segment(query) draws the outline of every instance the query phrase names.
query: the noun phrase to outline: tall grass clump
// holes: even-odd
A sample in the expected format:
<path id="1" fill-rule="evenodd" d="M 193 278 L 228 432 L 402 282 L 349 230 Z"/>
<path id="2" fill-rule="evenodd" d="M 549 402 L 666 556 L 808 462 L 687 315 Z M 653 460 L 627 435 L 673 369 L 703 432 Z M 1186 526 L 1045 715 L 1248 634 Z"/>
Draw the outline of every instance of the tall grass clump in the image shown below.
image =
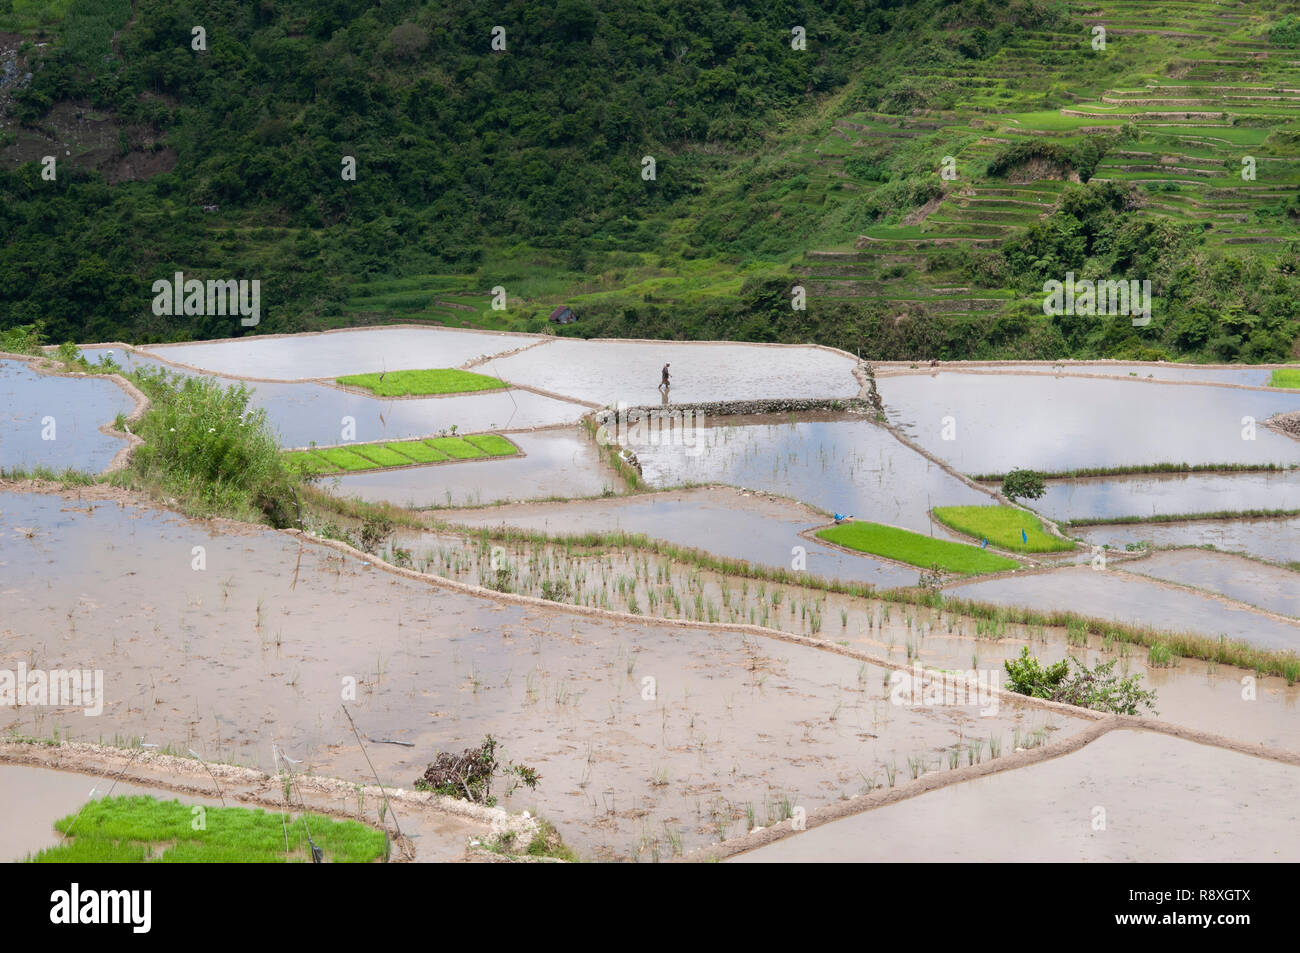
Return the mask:
<path id="1" fill-rule="evenodd" d="M 195 376 L 178 379 L 163 372 L 144 369 L 134 375 L 135 382 L 151 401 L 151 408 L 139 422 L 137 431 L 144 442 L 134 453 L 128 475 L 150 490 L 176 498 L 182 507 L 202 515 L 219 514 L 238 518 L 261 517 L 279 529 L 297 522 L 297 489 L 300 478 L 285 466 L 264 410 L 249 410 L 250 390 L 240 383 L 226 388 L 213 379 Z"/>

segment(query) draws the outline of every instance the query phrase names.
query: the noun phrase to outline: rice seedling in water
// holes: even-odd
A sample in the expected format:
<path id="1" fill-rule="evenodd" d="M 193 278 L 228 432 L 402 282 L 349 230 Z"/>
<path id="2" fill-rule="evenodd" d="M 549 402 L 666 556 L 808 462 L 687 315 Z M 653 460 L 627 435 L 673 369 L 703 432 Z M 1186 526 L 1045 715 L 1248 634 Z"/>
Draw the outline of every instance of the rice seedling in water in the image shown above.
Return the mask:
<path id="1" fill-rule="evenodd" d="M 999 757 L 1001 752 L 1001 738 L 990 735 L 988 742 L 991 756 L 994 760 Z"/>
<path id="2" fill-rule="evenodd" d="M 1165 643 L 1155 643 L 1150 647 L 1148 655 L 1148 665 L 1155 668 L 1172 667 L 1174 664 L 1174 655 Z"/>

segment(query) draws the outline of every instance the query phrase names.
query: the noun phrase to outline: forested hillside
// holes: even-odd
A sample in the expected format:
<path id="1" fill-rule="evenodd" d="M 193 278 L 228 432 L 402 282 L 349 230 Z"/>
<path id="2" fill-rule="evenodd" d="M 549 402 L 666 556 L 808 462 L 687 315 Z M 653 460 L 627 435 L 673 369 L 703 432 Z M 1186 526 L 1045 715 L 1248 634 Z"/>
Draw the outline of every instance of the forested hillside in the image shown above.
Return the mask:
<path id="1" fill-rule="evenodd" d="M 1279 4 L 1139 3 L 750 2 L 615 0 L 504 3 L 331 0 L 137 0 L 0 0 L 0 330 L 42 322 L 48 339 L 155 341 L 399 321 L 538 330 L 556 304 L 571 304 L 580 320 L 558 333 L 819 342 L 885 358 L 1131 356 L 1260 361 L 1298 358 L 1300 128 L 1294 127 L 1300 30 Z M 177 272 L 200 278 L 261 280 L 262 323 L 247 330 L 223 315 L 155 316 L 150 285 Z M 1144 327 L 1113 316 L 1043 315 L 1043 285 L 1070 272 L 1097 280 L 1150 280 L 1154 319 Z M 496 287 L 505 289 L 506 311 L 491 308 Z"/>

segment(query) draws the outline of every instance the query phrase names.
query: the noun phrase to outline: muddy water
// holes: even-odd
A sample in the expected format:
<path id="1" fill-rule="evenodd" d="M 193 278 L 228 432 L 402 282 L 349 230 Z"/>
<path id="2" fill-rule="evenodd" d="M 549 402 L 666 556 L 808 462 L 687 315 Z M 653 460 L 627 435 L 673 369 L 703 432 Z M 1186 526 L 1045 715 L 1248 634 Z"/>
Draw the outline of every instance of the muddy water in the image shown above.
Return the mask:
<path id="1" fill-rule="evenodd" d="M 124 440 L 100 433 L 98 427 L 113 422 L 118 413 L 130 414 L 135 404 L 118 385 L 108 379 L 56 377 L 37 373 L 25 362 L 0 359 L 0 468 L 30 468 L 43 465 L 59 471 L 68 468 L 95 473 L 106 468 L 116 453 L 125 446 Z"/>
<path id="2" fill-rule="evenodd" d="M 342 375 L 393 370 L 456 367 L 480 356 L 500 353 L 537 342 L 537 337 L 430 328 L 372 328 L 277 338 L 250 336 L 230 341 L 173 345 L 154 345 L 141 348 L 167 360 L 190 365 L 214 373 L 273 379 L 333 378 Z"/>
<path id="3" fill-rule="evenodd" d="M 312 444 L 327 446 L 344 442 L 344 418 L 352 420 L 355 441 L 396 440 L 431 436 L 455 426 L 461 432 L 532 428 L 575 422 L 587 409 L 581 405 L 515 389 L 439 398 L 383 399 L 315 383 L 243 382 L 251 392 L 250 406 L 265 409 L 283 447 L 303 447 Z M 113 348 L 113 358 L 128 369 L 148 366 L 185 374 L 140 352 L 129 352 Z M 109 348 L 83 348 L 82 353 L 93 361 L 102 360 Z M 214 377 L 223 387 L 242 383 L 232 378 Z"/>
<path id="4" fill-rule="evenodd" d="M 1300 442 L 1258 426 L 1253 440 L 1242 439 L 1243 416 L 1261 423 L 1275 413 L 1300 409 L 1300 393 L 1187 386 L 1163 386 L 1130 381 L 941 372 L 936 374 L 882 377 L 878 385 L 889 417 L 925 448 L 965 473 L 1004 473 L 1018 466 L 1053 472 L 1087 467 L 1168 462 L 1195 463 L 1300 463 Z M 945 417 L 951 419 L 951 439 L 945 439 Z"/>
<path id="5" fill-rule="evenodd" d="M 792 501 L 760 496 L 728 488 L 713 487 L 604 500 L 510 506 L 438 513 L 439 519 L 472 527 L 503 526 L 533 530 L 550 535 L 563 535 L 594 531 L 620 531 L 637 534 L 776 569 L 793 569 L 792 548 L 803 546 L 807 573 L 824 578 L 868 583 L 881 588 L 915 584 L 918 571 L 864 556 L 847 553 L 798 536 L 799 532 L 827 523 L 826 518 Z"/>
<path id="6" fill-rule="evenodd" d="M 744 862 L 923 860 L 1022 862 L 1047 861 L 1124 862 L 1294 862 L 1300 859 L 1300 810 L 1294 797 L 1300 768 L 1147 732 L 1112 731 L 1068 756 L 945 788 L 793 835 L 735 859 Z M 1093 821 L 1104 811 L 1104 830 Z"/>
<path id="7" fill-rule="evenodd" d="M 1069 644 L 1063 629 L 1006 625 L 999 635 L 984 633 L 969 619 L 918 609 L 918 622 L 909 635 L 895 635 L 889 627 L 870 629 L 865 635 L 853 629 L 849 644 L 903 662 L 910 643 L 913 657 L 929 668 L 970 670 L 990 667 L 1002 674 L 1005 660 L 1017 658 L 1025 647 L 1045 665 L 1073 656 L 1092 669 L 1099 663 L 1114 661 L 1117 675 L 1140 674 L 1140 687 L 1156 691 L 1155 710 L 1143 708 L 1142 714 L 1180 725 L 1236 739 L 1300 752 L 1300 684 L 1288 686 L 1281 677 L 1256 678 L 1254 671 L 1181 658 L 1171 667 L 1153 667 L 1148 664 L 1146 648 L 1121 642 L 1107 643 L 1097 636 L 1088 637 L 1084 644 Z"/>
<path id="8" fill-rule="evenodd" d="M 1143 559 L 1125 563 L 1124 568 L 1133 573 L 1149 576 L 1219 593 L 1239 601 L 1285 615 L 1300 617 L 1300 573 L 1291 570 L 1265 565 L 1235 555 L 1197 550 L 1160 552 Z"/>
<path id="9" fill-rule="evenodd" d="M 631 342 L 563 339 L 492 362 L 481 369 L 513 382 L 600 404 L 659 404 L 662 396 L 658 388 L 664 363 L 671 363 L 670 399 L 676 403 L 779 397 L 853 397 L 860 389 L 852 373 L 854 359 L 815 347 L 769 347 L 760 345 L 693 342 Z"/>
<path id="10" fill-rule="evenodd" d="M 1113 568 L 1102 572 L 1081 565 L 1045 573 L 1009 576 L 950 587 L 946 591 L 955 597 L 1042 610 L 1069 610 L 1083 615 L 1151 626 L 1164 630 L 1193 632 L 1213 639 L 1223 634 L 1261 648 L 1300 650 L 1300 623 L 1288 623 L 1248 609 L 1226 605 L 1211 596 L 1167 587 L 1148 579 Z"/>
<path id="11" fill-rule="evenodd" d="M 896 525 L 920 532 L 930 532 L 929 506 L 987 504 L 992 498 L 961 482 L 930 461 L 898 442 L 887 430 L 858 417 L 777 423 L 757 422 L 752 417 L 736 424 L 709 421 L 696 432 L 694 445 L 635 446 L 647 482 L 656 486 L 718 482 L 777 494 L 806 502 L 825 510 Z"/>
<path id="12" fill-rule="evenodd" d="M 1056 520 L 1089 519 L 1219 512 L 1258 509 L 1300 509 L 1300 469 L 1280 472 L 1254 472 L 1199 474 L 1171 474 L 1048 481 L 1046 495 L 1032 505 L 1036 510 Z"/>
<path id="13" fill-rule="evenodd" d="M 1120 524 L 1078 528 L 1076 532 L 1091 544 L 1123 549 L 1125 545 L 1145 541 L 1154 546 L 1212 546 L 1219 549 L 1243 553 L 1282 563 L 1300 561 L 1300 518 L 1284 519 L 1213 520 L 1137 525 Z"/>
<path id="14" fill-rule="evenodd" d="M 319 485 L 338 495 L 415 507 L 471 505 L 501 501 L 556 496 L 591 496 L 622 489 L 622 480 L 602 460 L 594 443 L 582 431 L 558 429 L 508 435 L 527 456 L 323 477 Z"/>
<path id="15" fill-rule="evenodd" d="M 408 787 L 437 750 L 461 750 L 490 732 L 501 740 L 509 757 L 540 769 L 542 786 L 509 799 L 508 807 L 541 811 L 585 856 L 623 859 L 664 857 L 738 830 L 753 809 L 756 824 L 791 804 L 815 807 L 894 772 L 905 783 L 908 757 L 933 767 L 951 747 L 975 737 L 1010 739 L 1012 730 L 1070 733 L 1075 720 L 1005 706 L 992 718 L 969 706 L 909 709 L 888 703 L 884 670 L 819 651 L 735 633 L 684 630 L 660 623 L 626 623 L 505 604 L 408 581 L 307 543 L 269 531 L 229 533 L 133 506 L 70 504 L 56 496 L 5 494 L 0 532 L 0 588 L 6 607 L 0 639 L 8 667 L 103 669 L 107 694 L 103 715 L 88 718 L 78 710 L 21 708 L 3 712 L 1 728 L 31 735 L 97 739 L 135 736 L 269 769 L 273 741 L 307 770 L 342 777 L 366 777 L 364 763 L 339 708 L 350 678 L 358 680 L 352 710 L 365 736 L 412 742 L 415 748 L 371 744 L 370 755 L 386 782 Z M 39 527 L 35 537 L 14 539 L 12 524 Z M 194 570 L 194 546 L 205 546 L 206 569 Z"/>
<path id="16" fill-rule="evenodd" d="M 546 583 L 566 582 L 560 601 L 641 613 L 658 618 L 753 623 L 800 635 L 828 639 L 901 664 L 951 670 L 990 669 L 1002 680 L 1005 660 L 1017 657 L 1024 646 L 1047 665 L 1073 654 L 1090 667 L 1112 659 L 1119 674 L 1142 674 L 1144 686 L 1158 691 L 1154 713 L 1164 720 L 1254 743 L 1258 742 L 1300 751 L 1300 684 L 1288 687 L 1281 677 L 1257 678 L 1252 671 L 1183 659 L 1171 667 L 1150 667 L 1145 648 L 1092 636 L 1071 644 L 1064 629 L 979 622 L 941 610 L 884 603 L 806 588 L 736 580 L 660 557 L 610 553 L 583 555 L 557 546 L 502 545 L 495 566 L 507 569 L 506 589 L 544 597 Z M 500 584 L 489 545 L 444 534 L 402 534 L 395 543 L 408 549 L 417 568 L 480 585 Z M 1256 690 L 1243 692 L 1247 677 Z"/>

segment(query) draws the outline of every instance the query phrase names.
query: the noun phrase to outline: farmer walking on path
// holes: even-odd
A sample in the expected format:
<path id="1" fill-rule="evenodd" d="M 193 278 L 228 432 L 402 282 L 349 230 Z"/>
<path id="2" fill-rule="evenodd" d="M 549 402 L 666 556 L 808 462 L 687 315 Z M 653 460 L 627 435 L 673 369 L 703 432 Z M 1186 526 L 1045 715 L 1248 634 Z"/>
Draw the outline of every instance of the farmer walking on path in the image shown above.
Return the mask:
<path id="1" fill-rule="evenodd" d="M 662 370 L 662 379 L 658 389 L 663 392 L 666 393 L 670 386 L 670 375 L 669 370 L 670 364 L 666 363 Z"/>

